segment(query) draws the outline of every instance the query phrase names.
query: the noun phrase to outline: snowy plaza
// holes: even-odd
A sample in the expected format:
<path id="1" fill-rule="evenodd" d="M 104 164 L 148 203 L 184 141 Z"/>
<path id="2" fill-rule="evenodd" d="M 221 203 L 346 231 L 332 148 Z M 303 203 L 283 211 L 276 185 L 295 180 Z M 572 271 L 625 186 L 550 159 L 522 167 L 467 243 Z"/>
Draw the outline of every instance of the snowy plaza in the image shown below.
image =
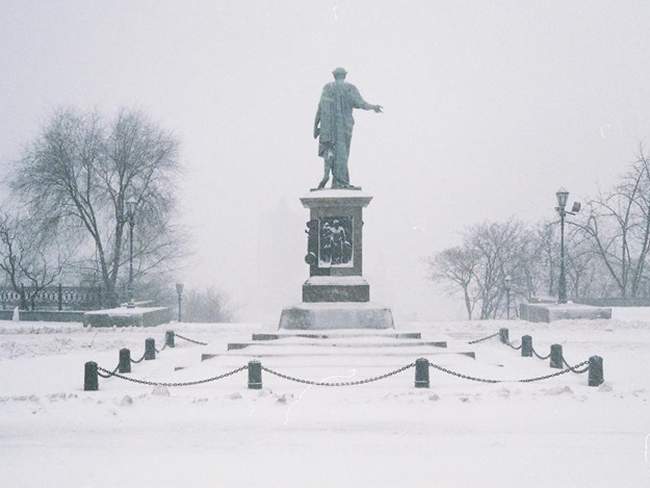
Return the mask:
<path id="1" fill-rule="evenodd" d="M 371 355 L 351 356 L 329 347 L 322 356 L 298 355 L 309 347 L 287 346 L 283 355 L 259 358 L 263 365 L 284 373 L 320 381 L 347 381 L 383 374 L 424 355 L 433 362 L 469 375 L 508 380 L 549 374 L 548 361 L 523 357 L 494 338 L 472 346 L 466 342 L 492 334 L 496 328 L 508 325 L 513 344 L 521 334 L 533 335 L 535 348 L 546 351 L 551 343 L 562 343 L 565 356 L 575 362 L 596 353 L 604 357 L 605 383 L 598 387 L 587 387 L 586 376 L 569 373 L 536 383 L 483 384 L 432 371 L 429 389 L 414 389 L 412 369 L 372 384 L 344 387 L 304 386 L 263 373 L 263 390 L 247 390 L 246 371 L 206 385 L 162 388 L 130 383 L 116 378 L 100 379 L 99 392 L 83 392 L 83 362 L 91 359 L 112 370 L 120 347 L 128 347 L 138 356 L 147 337 L 154 337 L 159 348 L 167 327 L 209 346 L 203 346 L 176 339 L 176 348 L 163 350 L 155 360 L 133 365 L 132 377 L 156 381 L 184 382 L 210 377 L 246 364 L 246 349 L 226 351 L 227 342 L 249 340 L 252 333 L 271 332 L 255 324 L 173 324 L 145 329 L 132 328 L 85 330 L 78 324 L 3 323 L 1 339 L 0 455 L 3 476 L 19 486 L 276 486 L 280 487 L 321 486 L 473 486 L 489 478 L 491 486 L 547 486 L 551 478 L 556 486 L 644 486 L 650 472 L 646 441 L 650 433 L 648 357 L 650 353 L 650 331 L 637 310 L 624 310 L 612 321 L 559 321 L 551 325 L 512 321 L 416 323 L 403 330 L 421 330 L 423 340 L 446 340 L 450 351 L 475 351 L 477 358 L 427 351 L 405 347 L 392 351 L 373 349 Z M 221 354 L 202 362 L 201 354 Z"/>

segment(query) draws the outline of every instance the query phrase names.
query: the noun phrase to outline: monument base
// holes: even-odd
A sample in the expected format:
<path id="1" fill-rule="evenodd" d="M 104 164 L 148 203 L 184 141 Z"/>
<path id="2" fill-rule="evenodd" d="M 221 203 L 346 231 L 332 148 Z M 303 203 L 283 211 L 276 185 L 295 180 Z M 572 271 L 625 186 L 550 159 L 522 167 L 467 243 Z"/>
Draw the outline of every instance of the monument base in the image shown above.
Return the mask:
<path id="1" fill-rule="evenodd" d="M 279 324 L 279 329 L 309 330 L 324 329 L 394 329 L 394 324 L 392 313 L 390 308 L 368 302 L 364 303 L 358 302 L 347 303 L 341 302 L 331 303 L 303 303 L 283 309 Z"/>
<path id="2" fill-rule="evenodd" d="M 312 276 L 303 284 L 302 295 L 303 302 L 369 302 L 369 286 L 366 280 L 361 276 Z"/>

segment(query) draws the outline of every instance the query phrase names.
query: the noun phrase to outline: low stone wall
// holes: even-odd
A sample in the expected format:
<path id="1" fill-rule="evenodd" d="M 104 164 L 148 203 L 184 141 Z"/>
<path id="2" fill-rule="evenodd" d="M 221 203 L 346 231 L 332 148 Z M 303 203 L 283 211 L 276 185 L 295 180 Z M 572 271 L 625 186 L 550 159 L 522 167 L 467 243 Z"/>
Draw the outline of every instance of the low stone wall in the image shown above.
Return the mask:
<path id="1" fill-rule="evenodd" d="M 596 319 L 611 319 L 612 315 L 612 309 L 607 307 L 597 307 L 588 305 L 576 304 L 550 304 L 520 303 L 520 319 L 532 322 L 543 322 L 547 323 L 558 320 L 585 319 L 591 320 Z"/>
<path id="2" fill-rule="evenodd" d="M 59 322 L 83 322 L 83 318 L 86 312 L 84 311 L 54 311 L 42 310 L 30 311 L 24 310 L 19 312 L 19 321 L 36 321 Z M 12 320 L 13 316 L 13 310 L 2 310 L 0 313 L 0 320 Z"/>
<path id="3" fill-rule="evenodd" d="M 150 327 L 170 322 L 172 318 L 172 313 L 171 309 L 166 307 L 136 308 L 130 309 L 123 307 L 119 308 L 95 311 L 85 313 L 83 317 L 84 326 L 99 327 L 127 327 L 131 326 Z"/>
<path id="4" fill-rule="evenodd" d="M 637 297 L 633 298 L 609 297 L 603 298 L 584 298 L 576 299 L 575 302 L 580 304 L 604 307 L 650 307 L 650 298 Z"/>

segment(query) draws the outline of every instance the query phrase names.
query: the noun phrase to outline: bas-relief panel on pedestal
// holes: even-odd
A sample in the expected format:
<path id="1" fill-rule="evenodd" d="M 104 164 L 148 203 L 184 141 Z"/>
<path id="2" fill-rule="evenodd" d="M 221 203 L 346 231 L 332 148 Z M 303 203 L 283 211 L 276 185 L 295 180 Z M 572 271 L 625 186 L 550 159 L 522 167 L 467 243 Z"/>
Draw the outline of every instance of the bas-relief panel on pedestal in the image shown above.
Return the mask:
<path id="1" fill-rule="evenodd" d="M 349 216 L 337 216 L 333 217 L 323 217 L 319 219 L 318 240 L 318 266 L 321 268 L 350 268 L 354 266 L 353 259 L 353 217 Z"/>

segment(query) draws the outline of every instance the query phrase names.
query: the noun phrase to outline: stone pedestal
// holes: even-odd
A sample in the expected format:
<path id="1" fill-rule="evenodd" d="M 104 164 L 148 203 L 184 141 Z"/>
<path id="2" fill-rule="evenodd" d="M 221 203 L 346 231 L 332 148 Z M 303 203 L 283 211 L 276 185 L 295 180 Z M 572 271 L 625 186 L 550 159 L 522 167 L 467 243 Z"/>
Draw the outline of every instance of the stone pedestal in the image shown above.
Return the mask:
<path id="1" fill-rule="evenodd" d="M 302 303 L 282 310 L 279 328 L 296 329 L 369 328 L 377 329 L 394 327 L 392 313 L 389 308 L 371 304 L 369 285 L 362 275 L 363 254 L 362 250 L 363 210 L 373 200 L 371 196 L 359 190 L 328 189 L 311 192 L 300 199 L 304 207 L 310 209 L 310 219 L 307 223 L 307 252 L 305 259 L 310 271 L 310 277 L 302 286 Z"/>

